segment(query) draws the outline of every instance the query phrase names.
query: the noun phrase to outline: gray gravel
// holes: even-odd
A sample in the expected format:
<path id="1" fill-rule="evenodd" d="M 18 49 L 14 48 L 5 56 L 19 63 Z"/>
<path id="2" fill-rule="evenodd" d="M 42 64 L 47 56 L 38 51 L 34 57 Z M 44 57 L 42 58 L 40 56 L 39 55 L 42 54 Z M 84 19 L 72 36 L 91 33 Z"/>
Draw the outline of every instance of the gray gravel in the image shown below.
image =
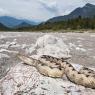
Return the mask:
<path id="1" fill-rule="evenodd" d="M 17 44 L 22 45 L 22 44 L 26 44 L 27 46 L 26 48 L 32 44 L 35 44 L 36 40 L 41 36 L 45 35 L 46 34 L 50 34 L 54 35 L 58 37 L 61 37 L 68 46 L 70 49 L 70 54 L 72 55 L 72 59 L 71 57 L 70 62 L 71 62 L 87 66 L 94 67 L 95 67 L 95 33 L 38 33 L 22 32 L 0 32 L 0 50 L 6 48 L 1 45 L 6 45 L 7 42 L 14 42 L 12 41 L 16 40 Z M 3 51 L 2 53 L 6 54 L 7 55 L 11 57 L 9 58 L 0 58 L 0 78 L 2 78 L 12 66 L 16 65 L 19 61 L 20 62 L 15 56 L 13 53 L 8 53 L 10 52 Z M 14 51 L 16 51 L 25 52 L 25 48 L 22 49 L 18 47 L 13 47 L 11 46 L 7 48 L 7 50 Z"/>

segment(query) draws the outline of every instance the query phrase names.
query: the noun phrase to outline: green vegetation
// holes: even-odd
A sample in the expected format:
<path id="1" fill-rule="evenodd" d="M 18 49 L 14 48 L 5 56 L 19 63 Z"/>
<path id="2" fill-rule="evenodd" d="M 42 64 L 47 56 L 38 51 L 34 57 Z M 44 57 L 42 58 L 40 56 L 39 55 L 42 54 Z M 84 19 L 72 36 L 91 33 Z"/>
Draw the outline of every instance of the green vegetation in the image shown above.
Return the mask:
<path id="1" fill-rule="evenodd" d="M 0 22 L 0 31 L 6 31 L 10 30 L 10 29 L 6 27 L 2 24 Z"/>
<path id="2" fill-rule="evenodd" d="M 66 21 L 54 22 L 48 22 L 42 23 L 36 26 L 22 27 L 15 29 L 10 29 L 13 31 L 33 31 L 48 30 L 75 30 L 88 29 L 92 29 L 90 30 L 95 29 L 95 17 L 91 18 L 82 18 L 80 15 L 79 17 L 74 19 L 70 19 Z M 0 29 L 1 31 L 1 27 Z"/>
<path id="3" fill-rule="evenodd" d="M 35 27 L 37 28 L 34 29 L 40 30 L 47 29 L 58 30 L 63 29 L 67 30 L 70 29 L 68 30 L 72 29 L 70 30 L 83 29 L 95 29 L 95 17 L 91 18 L 82 18 L 80 15 L 78 18 L 65 21 L 55 22 L 54 23 L 46 22 L 45 24 L 41 24 Z"/>
<path id="4" fill-rule="evenodd" d="M 88 29 L 95 29 L 95 17 L 91 18 L 82 18 L 80 15 L 78 18 L 65 21 L 55 22 L 51 23 L 53 22 L 50 22 L 42 23 L 36 26 L 30 27 L 28 27 L 24 28 L 26 27 L 16 29 L 18 30 L 22 30 L 25 31 L 23 30 L 30 31 L 32 30 L 33 31 L 37 30 L 35 31 L 44 30 L 62 30 L 60 29 L 69 30 L 73 30 Z"/>

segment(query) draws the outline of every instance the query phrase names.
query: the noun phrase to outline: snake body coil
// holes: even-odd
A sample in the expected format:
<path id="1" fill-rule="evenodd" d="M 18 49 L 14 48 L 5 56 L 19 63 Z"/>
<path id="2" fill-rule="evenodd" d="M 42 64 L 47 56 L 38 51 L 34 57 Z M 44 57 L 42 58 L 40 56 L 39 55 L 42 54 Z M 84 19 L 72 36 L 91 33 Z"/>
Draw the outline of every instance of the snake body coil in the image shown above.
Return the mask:
<path id="1" fill-rule="evenodd" d="M 90 88 L 94 88 L 95 90 L 95 71 L 92 70 L 84 67 L 85 68 L 80 69 L 80 71 L 78 71 L 68 62 L 64 60 L 66 59 L 62 58 L 58 58 L 46 55 L 41 56 L 39 60 L 38 60 L 31 58 L 26 57 L 21 55 L 18 55 L 18 56 L 21 60 L 27 64 L 31 65 L 36 67 L 39 72 L 44 75 L 51 77 L 59 77 L 59 78 L 63 76 L 64 72 L 65 73 L 68 79 L 72 82 L 76 84 L 84 86 Z"/>
<path id="2" fill-rule="evenodd" d="M 59 78 L 62 77 L 64 73 L 64 69 L 60 67 L 60 65 L 57 64 L 56 66 L 54 62 L 50 62 L 49 64 L 48 62 L 42 62 L 43 61 L 37 60 L 37 59 L 30 58 L 23 55 L 21 55 L 19 54 L 16 56 L 20 59 L 26 64 L 33 66 L 39 71 L 39 73 L 43 74 L 43 75 L 48 76 L 48 77 Z M 48 63 L 48 64 L 47 64 Z"/>

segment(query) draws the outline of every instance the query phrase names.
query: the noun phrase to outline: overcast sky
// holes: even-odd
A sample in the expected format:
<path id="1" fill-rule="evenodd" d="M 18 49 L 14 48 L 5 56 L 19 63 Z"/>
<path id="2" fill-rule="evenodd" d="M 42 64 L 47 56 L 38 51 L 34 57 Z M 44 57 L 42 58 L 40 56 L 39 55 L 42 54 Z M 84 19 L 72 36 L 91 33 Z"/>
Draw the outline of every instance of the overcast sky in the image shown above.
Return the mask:
<path id="1" fill-rule="evenodd" d="M 43 20 L 41 21 L 45 20 L 49 19 L 49 18 L 61 15 L 64 15 L 69 13 L 73 10 L 78 7 L 82 7 L 83 6 L 87 3 L 95 4 L 95 0 L 0 0 L 0 15 L 3 16 L 1 15 L 6 15 L 13 16 L 19 18 L 24 18 L 38 20 Z"/>

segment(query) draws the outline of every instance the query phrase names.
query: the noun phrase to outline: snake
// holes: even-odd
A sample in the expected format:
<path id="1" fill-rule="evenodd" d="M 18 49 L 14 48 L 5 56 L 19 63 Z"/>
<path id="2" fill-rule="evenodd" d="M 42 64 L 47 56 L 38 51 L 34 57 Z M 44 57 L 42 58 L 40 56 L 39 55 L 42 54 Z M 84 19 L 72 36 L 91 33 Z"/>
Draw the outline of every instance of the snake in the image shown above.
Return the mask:
<path id="1" fill-rule="evenodd" d="M 64 69 L 65 68 L 61 67 L 61 65 L 52 61 L 51 63 L 51 61 L 47 62 L 44 62 L 38 59 L 38 60 L 30 57 L 24 56 L 26 55 L 17 54 L 17 57 L 21 60 L 22 60 L 24 64 L 27 64 L 32 66 L 36 68 L 39 72 L 40 73 L 43 75 L 54 78 L 59 78 L 63 76 L 64 74 Z"/>
<path id="2" fill-rule="evenodd" d="M 78 85 L 81 85 L 85 87 L 95 89 L 95 71 L 90 69 L 86 67 L 82 67 L 78 72 L 67 60 L 67 58 L 59 58 L 48 55 L 43 55 L 38 59 L 31 58 L 23 55 L 19 54 L 17 57 L 23 61 L 25 63 L 29 65 L 31 65 L 35 67 L 39 72 L 40 73 L 46 76 L 56 78 L 62 78 L 64 74 L 65 76 L 66 74 L 67 79 L 72 82 Z"/>

